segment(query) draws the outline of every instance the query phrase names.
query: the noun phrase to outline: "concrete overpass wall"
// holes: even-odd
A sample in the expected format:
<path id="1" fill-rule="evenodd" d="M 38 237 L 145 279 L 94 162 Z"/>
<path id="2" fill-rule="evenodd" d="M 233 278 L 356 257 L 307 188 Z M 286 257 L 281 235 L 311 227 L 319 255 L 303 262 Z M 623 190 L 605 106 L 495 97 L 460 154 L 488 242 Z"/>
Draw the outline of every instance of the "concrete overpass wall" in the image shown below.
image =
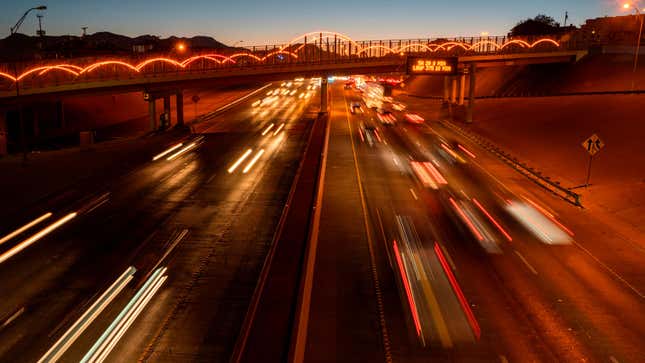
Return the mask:
<path id="1" fill-rule="evenodd" d="M 144 100 L 142 92 L 127 92 L 114 94 L 93 94 L 62 97 L 58 100 L 44 101 L 34 101 L 23 106 L 23 117 L 25 124 L 26 145 L 28 149 L 53 149 L 77 145 L 80 131 L 95 131 L 97 141 L 107 140 L 115 138 L 139 135 L 149 131 L 148 102 Z M 183 93 L 184 105 L 184 117 L 187 122 L 194 119 L 196 115 L 205 113 L 226 104 L 260 86 L 260 83 L 249 83 L 226 88 L 216 86 L 185 89 Z M 3 155 L 3 144 L 11 152 L 17 152 L 21 149 L 18 116 L 16 107 L 0 108 L 0 133 L 4 132 L 4 142 L 0 142 L 0 155 Z M 171 95 L 172 124 L 177 122 L 175 96 Z M 156 100 L 157 116 L 163 111 L 163 97 Z M 198 95 L 200 99 L 196 107 L 192 100 L 193 95 Z"/>
<path id="2" fill-rule="evenodd" d="M 628 54 L 599 54 L 586 57 L 577 63 L 536 64 L 532 65 L 485 68 L 478 68 L 476 97 L 536 96 L 563 93 L 598 92 L 615 92 L 631 90 L 633 60 L 633 56 Z M 417 96 L 426 97 L 441 97 L 443 90 L 443 81 L 441 77 L 421 76 L 415 76 L 408 80 L 405 87 L 396 93 L 406 93 Z M 645 61 L 639 63 L 635 78 L 635 89 L 645 90 Z"/>

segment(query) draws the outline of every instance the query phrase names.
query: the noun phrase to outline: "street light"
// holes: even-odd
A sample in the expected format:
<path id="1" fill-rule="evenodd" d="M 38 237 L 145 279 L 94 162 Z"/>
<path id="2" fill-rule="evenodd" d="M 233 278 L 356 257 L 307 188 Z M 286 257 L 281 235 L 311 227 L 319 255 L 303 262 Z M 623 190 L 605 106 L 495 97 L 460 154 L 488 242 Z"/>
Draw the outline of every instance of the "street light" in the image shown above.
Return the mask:
<path id="1" fill-rule="evenodd" d="M 640 49 L 640 45 L 642 37 L 643 26 L 644 18 L 643 20 L 644 15 L 637 6 L 631 3 L 626 3 L 622 6 L 625 9 L 633 8 L 639 18 L 640 22 L 639 35 L 638 33 L 637 41 L 635 49 L 634 62 L 633 70 L 632 85 L 632 92 L 635 88 L 635 79 L 638 61 Z"/>
<path id="2" fill-rule="evenodd" d="M 15 34 L 24 21 L 26 17 L 31 11 L 36 10 L 46 10 L 48 6 L 42 5 L 38 5 L 40 6 L 33 7 L 27 10 L 17 22 L 14 26 L 10 28 L 10 34 Z"/>

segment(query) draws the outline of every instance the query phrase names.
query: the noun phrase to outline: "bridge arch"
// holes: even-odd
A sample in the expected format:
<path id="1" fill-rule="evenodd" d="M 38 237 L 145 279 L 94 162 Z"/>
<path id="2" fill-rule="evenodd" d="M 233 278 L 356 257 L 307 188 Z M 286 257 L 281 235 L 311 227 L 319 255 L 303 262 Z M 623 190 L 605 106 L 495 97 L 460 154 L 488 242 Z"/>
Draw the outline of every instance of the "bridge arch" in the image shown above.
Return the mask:
<path id="1" fill-rule="evenodd" d="M 125 67 L 129 69 L 138 73 L 139 71 L 136 67 L 126 62 L 115 60 L 107 60 L 109 61 L 105 61 L 97 62 L 88 66 L 79 72 L 79 74 L 89 73 L 95 70 L 95 69 L 109 65 L 116 65 Z"/>

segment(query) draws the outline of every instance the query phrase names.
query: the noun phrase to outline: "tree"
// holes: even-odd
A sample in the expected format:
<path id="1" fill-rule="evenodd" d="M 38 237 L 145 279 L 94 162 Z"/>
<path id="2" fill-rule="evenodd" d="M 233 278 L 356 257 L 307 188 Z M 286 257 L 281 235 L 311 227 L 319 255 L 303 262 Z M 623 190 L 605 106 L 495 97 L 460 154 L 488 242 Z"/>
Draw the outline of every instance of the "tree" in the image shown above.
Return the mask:
<path id="1" fill-rule="evenodd" d="M 522 36 L 543 35 L 556 34 L 560 32 L 560 24 L 555 21 L 552 17 L 542 14 L 540 14 L 533 18 L 529 18 L 518 23 L 511 29 L 509 36 Z"/>

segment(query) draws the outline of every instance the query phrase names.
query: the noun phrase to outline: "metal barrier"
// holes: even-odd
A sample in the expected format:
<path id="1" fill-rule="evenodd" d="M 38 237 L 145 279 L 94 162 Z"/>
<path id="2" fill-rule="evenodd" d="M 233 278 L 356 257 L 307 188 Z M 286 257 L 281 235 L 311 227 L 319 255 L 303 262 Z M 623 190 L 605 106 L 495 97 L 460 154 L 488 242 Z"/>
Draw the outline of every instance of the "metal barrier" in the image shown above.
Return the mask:
<path id="1" fill-rule="evenodd" d="M 488 140 L 478 135 L 473 134 L 467 131 L 447 120 L 441 120 L 440 122 L 447 127 L 479 145 L 496 156 L 508 165 L 540 186 L 557 196 L 577 206 L 582 207 L 581 200 L 581 195 L 561 186 L 559 182 L 554 182 L 548 177 L 543 175 L 539 172 L 504 151 Z"/>

